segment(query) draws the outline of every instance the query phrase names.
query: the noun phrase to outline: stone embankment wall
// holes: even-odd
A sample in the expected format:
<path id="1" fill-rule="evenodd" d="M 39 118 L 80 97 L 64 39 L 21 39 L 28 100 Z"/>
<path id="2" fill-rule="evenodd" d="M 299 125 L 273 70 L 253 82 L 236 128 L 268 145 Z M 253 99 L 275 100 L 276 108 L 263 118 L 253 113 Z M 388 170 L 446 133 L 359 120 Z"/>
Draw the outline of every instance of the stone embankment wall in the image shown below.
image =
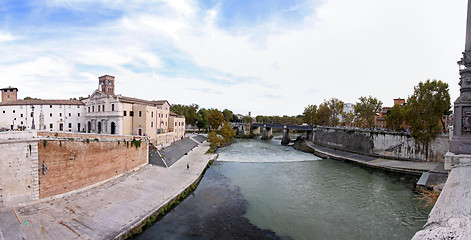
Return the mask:
<path id="1" fill-rule="evenodd" d="M 19 203 L 35 201 L 39 199 L 38 168 L 37 162 L 38 152 L 37 136 L 36 132 L 2 132 L 0 135 L 0 206 L 9 206 L 16 205 Z"/>
<path id="2" fill-rule="evenodd" d="M 421 144 L 417 144 L 409 133 L 403 133 L 380 131 L 373 131 L 343 128 L 325 127 L 317 127 L 314 131 L 311 141 L 317 144 L 346 151 L 382 157 L 387 157 L 391 158 L 418 161 L 434 161 L 443 162 L 449 147 L 449 139 L 447 135 L 440 135 L 433 141 L 427 145 Z"/>
<path id="3" fill-rule="evenodd" d="M 124 139 L 114 136 L 86 134 L 61 134 L 55 137 L 40 132 L 38 136 L 45 136 L 46 138 L 41 139 L 38 144 L 39 154 L 38 164 L 40 185 L 39 186 L 39 198 L 45 198 L 61 194 L 86 187 L 114 177 L 147 163 L 147 145 L 146 138 L 142 139 L 138 137 L 128 137 Z M 44 165 L 47 169 L 43 170 Z"/>
<path id="4" fill-rule="evenodd" d="M 144 137 L 88 134 L 43 132 L 29 131 L 31 132 L 12 132 L 0 133 L 0 206 L 14 206 L 23 205 L 47 198 L 89 187 L 120 175 L 135 168 L 148 163 L 148 139 Z"/>
<path id="5" fill-rule="evenodd" d="M 169 133 L 157 134 L 156 136 L 156 140 L 151 143 L 155 145 L 155 146 L 166 145 L 182 139 L 180 138 L 176 132 L 167 132 Z"/>

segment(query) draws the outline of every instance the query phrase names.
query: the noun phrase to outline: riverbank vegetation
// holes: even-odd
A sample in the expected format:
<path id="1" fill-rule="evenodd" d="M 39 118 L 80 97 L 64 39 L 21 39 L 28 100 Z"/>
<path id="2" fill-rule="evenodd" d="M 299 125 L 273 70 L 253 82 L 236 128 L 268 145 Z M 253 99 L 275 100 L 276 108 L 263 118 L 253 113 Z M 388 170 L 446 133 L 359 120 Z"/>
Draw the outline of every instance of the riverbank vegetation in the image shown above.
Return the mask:
<path id="1" fill-rule="evenodd" d="M 418 143 L 426 144 L 435 138 L 440 132 L 447 133 L 446 119 L 451 115 L 451 108 L 448 84 L 438 80 L 428 80 L 420 83 L 414 89 L 413 94 L 406 99 L 395 99 L 394 107 L 383 107 L 383 103 L 375 97 L 369 96 L 363 96 L 354 104 L 347 104 L 340 100 L 335 98 L 327 100 L 318 105 L 311 104 L 305 107 L 302 116 L 303 122 L 310 125 L 356 127 L 370 129 L 385 129 L 395 131 L 409 131 Z"/>

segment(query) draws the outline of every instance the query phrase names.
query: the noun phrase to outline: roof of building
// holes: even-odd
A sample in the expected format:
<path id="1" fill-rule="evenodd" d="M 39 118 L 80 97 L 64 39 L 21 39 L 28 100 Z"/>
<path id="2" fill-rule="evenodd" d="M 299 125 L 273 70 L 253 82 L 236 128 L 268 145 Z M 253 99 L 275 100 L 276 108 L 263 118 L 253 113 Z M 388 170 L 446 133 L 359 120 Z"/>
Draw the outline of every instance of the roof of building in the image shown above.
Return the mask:
<path id="1" fill-rule="evenodd" d="M 47 99 L 41 100 L 37 99 L 33 99 L 31 100 L 19 100 L 8 102 L 2 103 L 4 102 L 0 103 L 0 106 L 4 106 L 23 105 L 84 105 L 84 103 L 78 100 L 45 100 Z"/>
<path id="2" fill-rule="evenodd" d="M 4 88 L 0 89 L 1 90 L 14 90 L 18 91 L 18 89 L 14 87 L 9 86 L 8 88 Z"/>
<path id="3" fill-rule="evenodd" d="M 175 113 L 171 111 L 169 113 L 170 116 L 181 118 L 186 118 L 182 115 L 180 115 Z"/>

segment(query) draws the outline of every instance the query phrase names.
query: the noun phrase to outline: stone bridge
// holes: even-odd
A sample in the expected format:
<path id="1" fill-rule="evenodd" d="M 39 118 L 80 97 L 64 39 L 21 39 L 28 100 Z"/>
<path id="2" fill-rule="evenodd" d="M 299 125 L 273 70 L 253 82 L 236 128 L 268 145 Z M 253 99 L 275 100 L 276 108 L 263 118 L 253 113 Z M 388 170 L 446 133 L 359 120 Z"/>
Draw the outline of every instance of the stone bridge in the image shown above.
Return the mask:
<path id="1" fill-rule="evenodd" d="M 260 129 L 263 129 L 262 134 L 262 140 L 266 140 L 271 138 L 273 137 L 272 133 L 272 129 L 283 129 L 283 137 L 281 143 L 281 144 L 286 145 L 290 143 L 289 130 L 299 130 L 306 131 L 308 139 L 311 139 L 311 137 L 313 133 L 315 127 L 314 126 L 304 125 L 296 125 L 278 124 L 274 124 L 252 123 L 252 130 L 260 132 Z"/>

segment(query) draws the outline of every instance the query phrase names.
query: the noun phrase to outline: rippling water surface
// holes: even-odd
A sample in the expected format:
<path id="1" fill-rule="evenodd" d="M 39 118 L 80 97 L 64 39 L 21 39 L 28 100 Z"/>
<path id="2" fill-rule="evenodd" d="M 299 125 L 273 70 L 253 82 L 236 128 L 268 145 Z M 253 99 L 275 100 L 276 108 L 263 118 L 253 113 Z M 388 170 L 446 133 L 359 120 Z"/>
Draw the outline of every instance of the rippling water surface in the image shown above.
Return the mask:
<path id="1" fill-rule="evenodd" d="M 160 221 L 140 235 L 139 239 L 368 239 L 410 239 L 425 223 L 430 209 L 422 208 L 416 194 L 411 190 L 416 178 L 391 174 L 362 168 L 355 165 L 338 161 L 321 159 L 311 154 L 300 152 L 288 146 L 281 146 L 279 140 L 262 141 L 258 140 L 239 140 L 235 143 L 219 150 L 218 161 L 213 164 L 194 193 Z"/>

